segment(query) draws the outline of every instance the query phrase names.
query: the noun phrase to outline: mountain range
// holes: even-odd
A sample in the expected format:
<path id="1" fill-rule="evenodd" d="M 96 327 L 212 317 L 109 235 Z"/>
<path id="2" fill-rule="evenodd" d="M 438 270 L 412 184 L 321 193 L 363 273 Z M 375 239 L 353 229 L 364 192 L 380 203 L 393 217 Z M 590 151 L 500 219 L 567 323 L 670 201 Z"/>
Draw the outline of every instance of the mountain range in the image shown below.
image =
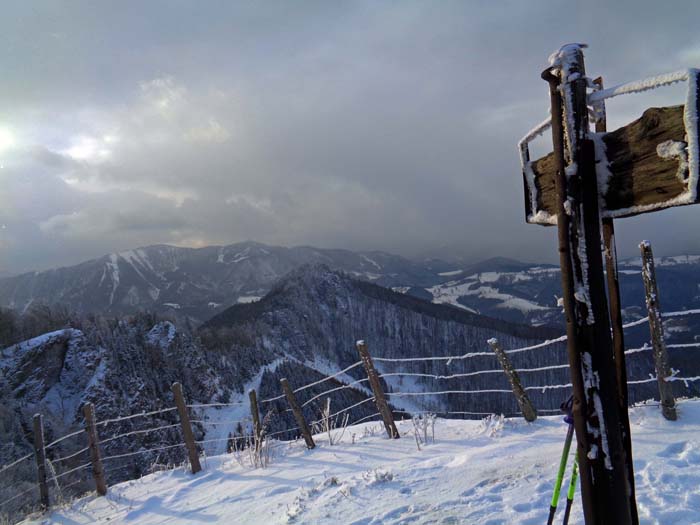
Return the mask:
<path id="1" fill-rule="evenodd" d="M 267 294 L 281 277 L 302 265 L 321 263 L 354 277 L 434 302 L 449 304 L 465 310 L 509 321 L 537 325 L 562 325 L 562 313 L 556 302 L 561 295 L 559 269 L 553 265 L 523 263 L 512 259 L 496 258 L 469 265 L 433 259 L 417 261 L 379 251 L 359 252 L 301 247 L 289 248 L 250 242 L 192 249 L 158 245 L 110 254 L 73 266 L 23 274 L 0 279 L 0 305 L 22 311 L 36 303 L 52 304 L 60 303 L 77 312 L 106 314 L 116 316 L 148 311 L 176 318 L 187 318 L 199 325 L 234 304 L 255 301 Z M 663 308 L 670 311 L 700 307 L 700 255 L 683 255 L 657 258 L 657 275 Z M 644 293 L 639 260 L 630 259 L 619 262 L 624 314 L 628 321 L 644 315 Z"/>

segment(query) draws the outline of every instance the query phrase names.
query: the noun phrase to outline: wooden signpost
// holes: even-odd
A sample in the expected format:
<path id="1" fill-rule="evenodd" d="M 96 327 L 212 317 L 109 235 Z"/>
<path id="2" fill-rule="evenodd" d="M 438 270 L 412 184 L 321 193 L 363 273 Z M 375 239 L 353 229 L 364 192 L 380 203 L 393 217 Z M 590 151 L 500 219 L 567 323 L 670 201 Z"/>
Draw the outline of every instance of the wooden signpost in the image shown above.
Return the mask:
<path id="1" fill-rule="evenodd" d="M 698 188 L 698 125 L 697 110 L 700 97 L 699 70 L 691 69 L 605 90 L 594 92 L 587 97 L 590 104 L 599 105 L 606 99 L 620 94 L 631 93 L 683 81 L 689 83 L 685 105 L 647 109 L 639 119 L 613 132 L 600 132 L 591 136 L 595 143 L 596 167 L 601 201 L 600 218 L 622 218 L 676 206 L 700 203 Z M 557 168 L 554 152 L 530 162 L 528 145 L 534 138 L 551 126 L 551 121 L 546 121 L 520 142 L 525 191 L 526 222 L 550 226 L 556 224 L 557 204 L 555 179 Z"/>
<path id="2" fill-rule="evenodd" d="M 612 219 L 698 202 L 699 145 L 698 140 L 698 70 L 687 70 L 606 89 L 586 77 L 582 45 L 569 44 L 550 57 L 551 65 L 541 76 L 550 86 L 551 117 L 531 131 L 519 143 L 525 190 L 526 219 L 528 223 L 558 226 L 559 251 L 566 318 L 568 352 L 574 399 L 573 409 L 580 470 L 583 511 L 586 524 L 625 525 L 638 524 L 628 415 L 624 350 Z M 648 109 L 637 121 L 610 133 L 606 132 L 604 100 L 621 94 L 638 92 L 682 81 L 688 82 L 688 94 L 684 106 Z M 531 162 L 528 143 L 550 128 L 552 132 L 553 153 Z M 601 246 L 604 238 L 611 311 L 609 312 Z M 589 114 L 596 125 L 596 134 L 590 130 Z"/>

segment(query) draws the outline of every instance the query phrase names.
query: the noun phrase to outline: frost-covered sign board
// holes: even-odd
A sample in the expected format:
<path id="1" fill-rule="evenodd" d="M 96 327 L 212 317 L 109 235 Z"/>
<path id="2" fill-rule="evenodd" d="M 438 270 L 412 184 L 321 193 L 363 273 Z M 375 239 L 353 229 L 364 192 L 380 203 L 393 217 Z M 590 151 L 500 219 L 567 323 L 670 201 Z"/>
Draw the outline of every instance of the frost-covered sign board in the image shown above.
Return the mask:
<path id="1" fill-rule="evenodd" d="M 683 81 L 689 85 L 685 105 L 647 109 L 638 120 L 612 132 L 590 134 L 595 143 L 597 171 L 601 217 L 625 217 L 671 207 L 699 203 L 698 184 L 700 167 L 698 118 L 700 81 L 700 70 L 691 69 L 589 93 L 588 102 L 594 119 L 603 111 L 602 104 L 605 99 L 622 94 L 638 92 Z M 527 144 L 550 127 L 549 119 L 530 131 L 519 143 L 525 188 L 526 221 L 533 224 L 552 225 L 557 223 L 557 198 L 555 188 L 556 164 L 553 153 L 531 162 Z"/>

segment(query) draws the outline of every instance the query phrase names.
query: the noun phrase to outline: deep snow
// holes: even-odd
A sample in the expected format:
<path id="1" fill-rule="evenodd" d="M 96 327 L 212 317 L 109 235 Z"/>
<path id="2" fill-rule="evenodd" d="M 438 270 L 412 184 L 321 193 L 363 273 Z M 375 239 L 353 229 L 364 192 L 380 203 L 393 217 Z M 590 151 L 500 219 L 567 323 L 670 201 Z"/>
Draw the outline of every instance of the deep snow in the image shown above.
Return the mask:
<path id="1" fill-rule="evenodd" d="M 388 440 L 377 422 L 348 427 L 340 445 L 329 446 L 326 436 L 316 436 L 317 448 L 307 452 L 301 442 L 278 445 L 277 455 L 268 469 L 254 469 L 240 465 L 230 454 L 204 460 L 204 471 L 194 476 L 179 468 L 110 487 L 106 498 L 89 495 L 45 517 L 35 517 L 23 523 L 72 525 L 97 523 L 162 524 L 300 523 L 385 524 L 545 524 L 552 488 L 566 428 L 559 416 L 539 418 L 533 425 L 519 419 L 492 418 L 480 421 L 438 420 L 435 429 L 435 442 L 417 449 L 411 421 L 398 422 L 402 440 Z M 679 405 L 679 422 L 664 421 L 657 406 L 636 407 L 629 412 L 632 426 L 638 504 L 641 524 L 700 524 L 700 400 L 686 400 Z M 578 492 L 570 524 L 582 523 Z"/>

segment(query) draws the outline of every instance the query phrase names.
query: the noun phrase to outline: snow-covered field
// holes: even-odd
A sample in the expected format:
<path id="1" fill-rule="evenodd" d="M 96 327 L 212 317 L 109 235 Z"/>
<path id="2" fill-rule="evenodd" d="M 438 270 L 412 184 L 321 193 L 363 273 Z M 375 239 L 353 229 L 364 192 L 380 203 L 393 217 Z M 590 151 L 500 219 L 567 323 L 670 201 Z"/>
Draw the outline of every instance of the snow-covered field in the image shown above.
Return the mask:
<path id="1" fill-rule="evenodd" d="M 566 428 L 560 417 L 542 417 L 531 425 L 520 419 L 493 418 L 481 421 L 436 420 L 435 442 L 417 449 L 411 421 L 399 422 L 402 439 L 389 441 L 378 423 L 368 423 L 348 428 L 340 445 L 329 446 L 327 438 L 319 434 L 315 451 L 306 451 L 300 442 L 280 445 L 273 463 L 264 470 L 242 466 L 230 455 L 206 458 L 203 471 L 194 476 L 180 469 L 159 473 L 111 487 L 106 497 L 88 496 L 45 517 L 35 517 L 24 523 L 73 525 L 98 523 L 159 524 L 270 524 L 282 523 L 399 524 L 546 524 L 550 498 Z M 637 493 L 641 523 L 663 525 L 700 523 L 700 400 L 682 401 L 679 422 L 664 421 L 657 406 L 638 407 L 631 410 Z M 582 523 L 578 493 L 570 523 Z"/>

